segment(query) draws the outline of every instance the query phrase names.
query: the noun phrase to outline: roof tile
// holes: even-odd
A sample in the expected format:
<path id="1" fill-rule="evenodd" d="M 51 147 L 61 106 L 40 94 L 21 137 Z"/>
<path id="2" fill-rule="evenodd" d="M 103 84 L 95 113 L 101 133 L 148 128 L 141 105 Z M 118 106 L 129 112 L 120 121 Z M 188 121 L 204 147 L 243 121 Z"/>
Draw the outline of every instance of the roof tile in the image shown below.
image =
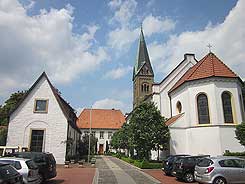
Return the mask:
<path id="1" fill-rule="evenodd" d="M 125 121 L 125 117 L 124 116 L 120 110 L 106 109 L 91 109 L 84 109 L 79 116 L 77 120 L 77 126 L 80 128 L 89 128 L 90 126 L 90 110 L 91 112 L 91 128 L 106 129 L 117 129 L 121 128 Z"/>
<path id="2" fill-rule="evenodd" d="M 170 92 L 171 92 L 176 89 L 184 83 L 188 81 L 194 81 L 192 80 L 202 79 L 210 77 L 221 77 L 238 78 L 238 76 L 227 66 L 217 57 L 214 53 L 210 52 L 196 64 L 187 71 L 181 78 L 170 90 Z"/>

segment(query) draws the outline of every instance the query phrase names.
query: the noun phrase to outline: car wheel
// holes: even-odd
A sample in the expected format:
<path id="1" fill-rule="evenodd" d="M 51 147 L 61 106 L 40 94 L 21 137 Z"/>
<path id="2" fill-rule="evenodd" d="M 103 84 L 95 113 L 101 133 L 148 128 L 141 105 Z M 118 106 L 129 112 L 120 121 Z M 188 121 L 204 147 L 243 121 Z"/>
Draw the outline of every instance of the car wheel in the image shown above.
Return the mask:
<path id="1" fill-rule="evenodd" d="M 184 177 L 184 180 L 189 183 L 193 182 L 194 181 L 194 177 L 192 173 L 186 173 Z"/>
<path id="2" fill-rule="evenodd" d="M 226 178 L 221 177 L 216 178 L 213 182 L 213 184 L 226 184 L 227 183 L 225 179 Z"/>

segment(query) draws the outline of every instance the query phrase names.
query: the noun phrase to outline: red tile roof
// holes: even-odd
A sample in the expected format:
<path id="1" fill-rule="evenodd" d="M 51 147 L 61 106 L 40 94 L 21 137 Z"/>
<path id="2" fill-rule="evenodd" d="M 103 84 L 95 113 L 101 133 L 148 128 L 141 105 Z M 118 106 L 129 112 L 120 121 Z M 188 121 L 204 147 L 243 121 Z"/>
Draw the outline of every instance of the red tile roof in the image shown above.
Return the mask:
<path id="1" fill-rule="evenodd" d="M 210 52 L 196 64 L 187 71 L 175 85 L 171 88 L 169 92 L 171 92 L 176 89 L 184 83 L 188 81 L 194 81 L 192 80 L 202 79 L 210 77 L 224 77 L 235 78 L 239 78 L 235 73 L 218 58 L 214 53 Z"/>
<path id="2" fill-rule="evenodd" d="M 91 128 L 98 129 L 119 129 L 123 125 L 125 121 L 125 117 L 124 116 L 120 110 L 106 109 L 92 109 L 91 114 Z M 89 128 L 90 126 L 90 109 L 84 109 L 79 116 L 77 120 L 77 126 L 80 128 Z"/>
<path id="3" fill-rule="evenodd" d="M 184 113 L 180 113 L 182 114 L 179 114 L 168 119 L 165 123 L 165 125 L 169 126 L 179 119 Z"/>

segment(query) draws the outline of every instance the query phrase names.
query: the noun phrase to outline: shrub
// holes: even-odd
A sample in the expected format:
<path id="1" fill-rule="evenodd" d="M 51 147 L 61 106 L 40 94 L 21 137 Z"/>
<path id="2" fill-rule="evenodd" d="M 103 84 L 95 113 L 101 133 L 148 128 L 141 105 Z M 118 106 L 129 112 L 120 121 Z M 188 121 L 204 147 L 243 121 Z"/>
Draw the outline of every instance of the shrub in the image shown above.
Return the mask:
<path id="1" fill-rule="evenodd" d="M 245 157 L 245 152 L 231 152 L 227 150 L 226 152 L 225 150 L 224 156 L 240 156 Z"/>

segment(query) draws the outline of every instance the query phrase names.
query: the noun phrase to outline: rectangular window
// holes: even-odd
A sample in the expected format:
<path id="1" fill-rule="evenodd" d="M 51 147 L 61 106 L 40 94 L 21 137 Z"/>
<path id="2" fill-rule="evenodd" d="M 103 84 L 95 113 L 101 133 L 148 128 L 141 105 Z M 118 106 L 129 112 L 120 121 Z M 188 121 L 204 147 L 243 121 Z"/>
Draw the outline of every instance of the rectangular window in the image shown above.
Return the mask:
<path id="1" fill-rule="evenodd" d="M 104 139 L 104 132 L 102 130 L 100 133 L 100 139 Z"/>
<path id="2" fill-rule="evenodd" d="M 36 99 L 35 102 L 34 108 L 34 112 L 36 112 L 47 113 L 48 111 L 48 100 L 46 99 Z"/>
<path id="3" fill-rule="evenodd" d="M 108 139 L 111 139 L 112 135 L 112 132 L 108 132 Z"/>
<path id="4" fill-rule="evenodd" d="M 42 152 L 43 146 L 44 130 L 32 130 L 31 135 L 31 140 L 30 151 L 37 152 Z"/>
<path id="5" fill-rule="evenodd" d="M 92 136 L 95 137 L 96 133 L 95 131 L 92 131 Z"/>

